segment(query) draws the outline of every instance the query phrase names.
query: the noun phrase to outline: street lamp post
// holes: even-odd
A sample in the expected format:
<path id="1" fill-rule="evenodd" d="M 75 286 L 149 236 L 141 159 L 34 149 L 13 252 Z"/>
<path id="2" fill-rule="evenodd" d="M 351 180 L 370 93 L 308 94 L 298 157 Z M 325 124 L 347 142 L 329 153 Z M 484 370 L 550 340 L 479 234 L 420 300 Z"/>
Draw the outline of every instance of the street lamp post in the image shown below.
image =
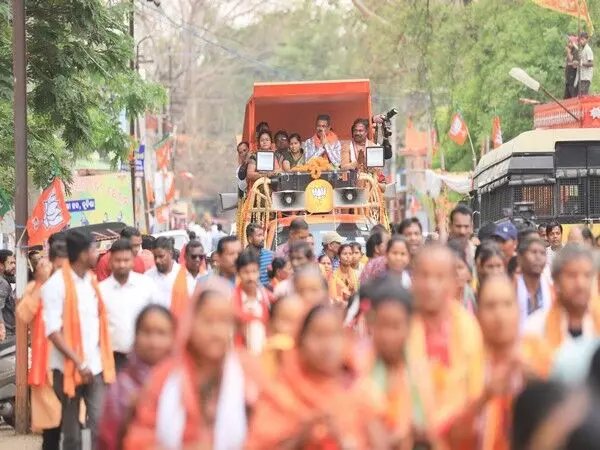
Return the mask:
<path id="1" fill-rule="evenodd" d="M 514 68 L 510 70 L 509 75 L 513 78 L 521 83 L 530 89 L 536 92 L 540 91 L 556 103 L 566 112 L 577 122 L 580 122 L 580 119 L 578 118 L 562 103 L 546 89 L 536 80 L 526 73 L 523 69 L 519 68 Z"/>

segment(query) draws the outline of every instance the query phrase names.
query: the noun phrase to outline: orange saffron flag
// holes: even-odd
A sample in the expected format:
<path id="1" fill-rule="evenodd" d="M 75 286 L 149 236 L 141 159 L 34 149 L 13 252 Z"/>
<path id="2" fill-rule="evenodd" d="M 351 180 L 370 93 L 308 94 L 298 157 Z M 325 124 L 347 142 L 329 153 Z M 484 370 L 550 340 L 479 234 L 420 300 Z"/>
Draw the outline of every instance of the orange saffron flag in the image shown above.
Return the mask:
<path id="1" fill-rule="evenodd" d="M 468 128 L 461 115 L 457 111 L 454 115 L 452 119 L 450 129 L 448 135 L 457 145 L 462 146 L 465 142 L 468 136 Z"/>
<path id="2" fill-rule="evenodd" d="M 499 116 L 495 116 L 493 120 L 492 137 L 492 145 L 494 149 L 495 149 L 502 145 L 503 144 L 503 140 L 501 126 L 500 118 Z"/>
<path id="3" fill-rule="evenodd" d="M 172 139 L 169 137 L 162 141 L 156 151 L 156 156 L 157 168 L 160 170 L 166 170 L 170 159 L 172 148 L 171 149 L 172 143 Z"/>
<path id="4" fill-rule="evenodd" d="M 586 0 L 533 0 L 533 2 L 542 7 L 564 14 L 583 19 L 586 23 L 588 27 L 588 31 L 593 35 L 593 26 Z"/>
<path id="5" fill-rule="evenodd" d="M 54 233 L 61 231 L 69 224 L 71 217 L 64 198 L 63 183 L 59 178 L 55 178 L 49 187 L 45 189 L 36 204 L 32 213 L 27 222 L 27 230 L 30 246 L 41 245 Z"/>

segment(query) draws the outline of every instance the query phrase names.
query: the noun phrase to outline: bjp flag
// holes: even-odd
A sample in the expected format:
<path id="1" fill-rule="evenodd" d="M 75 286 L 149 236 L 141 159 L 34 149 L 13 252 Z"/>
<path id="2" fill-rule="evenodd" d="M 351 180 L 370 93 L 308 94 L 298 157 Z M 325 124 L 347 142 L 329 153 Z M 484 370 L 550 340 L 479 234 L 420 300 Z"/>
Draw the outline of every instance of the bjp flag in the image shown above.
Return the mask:
<path id="1" fill-rule="evenodd" d="M 466 124 L 460 114 L 457 111 L 452 118 L 450 129 L 448 135 L 457 145 L 462 146 L 465 142 L 468 136 L 468 129 Z"/>
<path id="2" fill-rule="evenodd" d="M 564 14 L 583 19 L 587 24 L 589 33 L 592 34 L 594 30 L 586 0 L 533 0 L 533 2 L 542 7 Z"/>
<path id="3" fill-rule="evenodd" d="M 37 202 L 27 223 L 27 230 L 30 246 L 41 245 L 54 233 L 61 231 L 69 224 L 71 216 L 64 199 L 63 182 L 56 177 L 49 187 L 44 190 Z"/>
<path id="4" fill-rule="evenodd" d="M 169 203 L 175 199 L 176 191 L 174 174 L 171 172 L 166 172 L 164 176 L 165 201 L 167 203 Z"/>
<path id="5" fill-rule="evenodd" d="M 160 143 L 156 151 L 156 156 L 157 168 L 160 170 L 165 170 L 167 169 L 171 153 L 172 138 L 168 137 Z"/>
<path id="6" fill-rule="evenodd" d="M 493 120 L 492 137 L 492 145 L 494 149 L 495 149 L 502 145 L 503 143 L 502 133 L 500 120 L 499 116 L 495 116 Z"/>

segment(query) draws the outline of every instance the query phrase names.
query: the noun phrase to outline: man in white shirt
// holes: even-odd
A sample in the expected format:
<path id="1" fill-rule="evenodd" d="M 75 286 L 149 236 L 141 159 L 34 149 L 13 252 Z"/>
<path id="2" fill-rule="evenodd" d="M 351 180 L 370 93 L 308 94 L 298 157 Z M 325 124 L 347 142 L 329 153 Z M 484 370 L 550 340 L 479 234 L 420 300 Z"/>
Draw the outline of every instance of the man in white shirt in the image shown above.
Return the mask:
<path id="1" fill-rule="evenodd" d="M 201 243 L 204 249 L 207 254 L 211 254 L 215 250 L 212 245 L 212 238 L 213 238 L 211 226 L 212 226 L 212 216 L 208 213 L 203 213 L 202 220 L 200 225 L 193 224 L 188 228 L 195 233 L 197 238 Z"/>
<path id="2" fill-rule="evenodd" d="M 597 313 L 589 309 L 590 302 L 595 291 L 594 281 L 595 269 L 595 263 L 592 252 L 579 244 L 567 244 L 556 256 L 552 266 L 552 273 L 556 295 L 555 303 L 547 309 L 539 309 L 527 318 L 524 330 L 524 335 L 532 335 L 544 339 L 554 351 L 569 342 L 575 340 L 592 338 L 599 335 Z"/>
<path id="3" fill-rule="evenodd" d="M 111 244 L 109 264 L 112 274 L 99 285 L 102 296 L 107 310 L 111 340 L 116 369 L 120 371 L 126 364 L 128 355 L 133 345 L 135 322 L 140 311 L 149 304 L 158 301 L 157 288 L 153 280 L 147 276 L 133 272 L 133 262 L 134 258 L 132 244 L 128 239 L 120 239 Z"/>
<path id="4" fill-rule="evenodd" d="M 579 96 L 588 96 L 593 76 L 594 68 L 593 59 L 594 61 L 593 53 L 588 42 L 589 37 L 587 32 L 582 32 L 579 37 L 579 41 L 581 50 L 579 54 L 579 63 L 580 65 L 578 75 Z"/>
<path id="5" fill-rule="evenodd" d="M 146 275 L 152 279 L 157 286 L 158 302 L 164 306 L 170 309 L 173 287 L 179 271 L 180 267 L 173 259 L 173 249 L 171 241 L 167 237 L 161 236 L 155 242 L 153 252 L 155 260 L 155 266 L 147 271 Z"/>
<path id="6" fill-rule="evenodd" d="M 547 248 L 547 264 L 552 267 L 553 260 L 557 253 L 562 249 L 562 245 L 563 231 L 562 225 L 557 222 L 553 221 L 548 224 L 546 228 L 547 235 L 548 241 L 550 245 Z"/>
<path id="7" fill-rule="evenodd" d="M 42 287 L 41 292 L 46 335 L 52 343 L 49 365 L 53 372 L 53 387 L 62 405 L 62 418 L 63 450 L 80 450 L 82 445 L 79 419 L 81 398 L 85 401 L 87 413 L 87 422 L 92 434 L 92 442 L 96 441 L 96 429 L 102 405 L 102 398 L 105 381 L 114 381 L 114 364 L 112 360 L 103 362 L 102 352 L 111 354 L 112 348 L 102 348 L 102 325 L 106 323 L 106 317 L 102 314 L 101 299 L 97 295 L 97 285 L 94 277 L 90 270 L 96 264 L 98 253 L 93 237 L 88 233 L 72 229 L 66 234 L 67 251 L 70 265 L 56 271 Z M 68 359 L 74 364 L 65 364 Z M 79 321 L 79 327 L 74 326 Z"/>

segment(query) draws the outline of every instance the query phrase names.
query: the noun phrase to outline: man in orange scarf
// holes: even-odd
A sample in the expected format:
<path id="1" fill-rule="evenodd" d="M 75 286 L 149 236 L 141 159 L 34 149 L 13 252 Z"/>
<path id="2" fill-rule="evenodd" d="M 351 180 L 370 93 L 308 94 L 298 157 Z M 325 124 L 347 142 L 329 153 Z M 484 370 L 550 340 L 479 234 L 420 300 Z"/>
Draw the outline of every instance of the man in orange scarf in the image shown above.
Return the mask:
<path id="1" fill-rule="evenodd" d="M 503 390 L 494 395 L 486 405 L 481 418 L 480 436 L 481 450 L 509 450 L 511 444 L 507 438 L 511 428 L 511 411 L 514 398 L 524 387 L 527 379 L 545 377 L 549 374 L 551 359 L 550 351 L 541 339 L 533 337 L 520 338 L 519 305 L 512 281 L 505 275 L 495 275 L 482 279 L 479 289 L 477 314 L 484 339 L 486 356 L 485 363 L 486 379 L 490 380 L 503 371 L 509 376 L 499 385 Z"/>
<path id="2" fill-rule="evenodd" d="M 29 324 L 33 322 L 31 332 L 31 367 L 28 374 L 28 381 L 31 391 L 31 426 L 33 430 L 42 430 L 43 449 L 58 449 L 60 445 L 60 420 L 60 403 L 51 385 L 51 378 L 52 374 L 49 370 L 48 364 L 49 344 L 45 334 L 45 330 L 41 300 L 41 287 L 55 271 L 59 269 L 67 259 L 67 255 L 65 237 L 63 233 L 56 233 L 49 238 L 49 261 L 43 258 L 38 262 L 35 273 L 35 281 L 30 282 L 27 286 L 23 297 L 17 305 L 16 312 L 18 318 L 24 323 Z"/>
<path id="3" fill-rule="evenodd" d="M 554 258 L 552 265 L 552 273 L 555 295 L 550 308 L 538 310 L 528 317 L 524 330 L 525 335 L 537 336 L 545 340 L 554 353 L 564 344 L 581 337 L 586 338 L 595 338 L 600 332 L 600 312 L 591 301 L 595 288 L 593 281 L 596 274 L 593 253 L 579 244 L 567 244 Z"/>
<path id="4" fill-rule="evenodd" d="M 423 403 L 435 405 L 434 414 L 424 417 L 423 428 L 429 430 L 440 439 L 436 444 L 442 448 L 455 449 L 472 447 L 462 447 L 471 436 L 457 436 L 455 432 L 456 425 L 464 423 L 464 417 L 470 415 L 479 408 L 484 401 L 483 344 L 480 329 L 475 320 L 453 296 L 456 284 L 455 257 L 448 248 L 435 244 L 424 246 L 415 259 L 412 283 L 416 312 L 412 325 L 408 343 L 408 357 L 409 367 L 419 367 L 425 363 L 426 370 L 419 372 L 423 383 L 429 384 L 430 400 Z"/>
<path id="5" fill-rule="evenodd" d="M 95 442 L 96 427 L 101 408 L 102 396 L 105 383 L 112 383 L 115 379 L 115 370 L 106 311 L 96 280 L 91 271 L 97 259 L 97 249 L 93 237 L 88 233 L 77 230 L 72 230 L 67 233 L 66 239 L 69 262 L 56 272 L 42 287 L 43 315 L 46 329 L 45 333 L 54 346 L 50 356 L 50 367 L 53 371 L 53 387 L 62 405 L 62 418 L 63 450 L 81 450 L 81 428 L 79 423 L 80 401 L 82 398 L 86 405 L 89 427 L 92 433 L 92 441 Z"/>
<path id="6" fill-rule="evenodd" d="M 196 287 L 198 281 L 201 276 L 201 266 L 205 263 L 206 257 L 202 244 L 197 240 L 193 240 L 188 243 L 184 249 L 185 255 L 184 264 L 180 265 L 173 287 L 170 309 L 176 320 L 187 310 L 189 301 Z"/>
<path id="7" fill-rule="evenodd" d="M 340 166 L 341 162 L 341 152 L 342 146 L 337 136 L 331 129 L 331 116 L 324 114 L 319 114 L 316 120 L 316 134 L 305 142 L 303 146 L 305 153 L 305 157 L 307 162 L 314 158 L 320 157 L 325 158 L 336 168 Z"/>

